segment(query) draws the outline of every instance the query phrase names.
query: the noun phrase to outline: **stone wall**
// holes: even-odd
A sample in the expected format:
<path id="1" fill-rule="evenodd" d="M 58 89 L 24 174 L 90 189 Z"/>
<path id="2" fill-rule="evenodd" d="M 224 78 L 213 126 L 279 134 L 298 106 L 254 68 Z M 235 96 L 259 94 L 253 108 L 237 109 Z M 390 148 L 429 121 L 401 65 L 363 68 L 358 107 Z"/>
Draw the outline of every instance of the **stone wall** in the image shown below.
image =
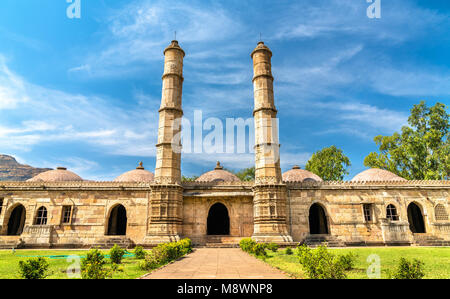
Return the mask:
<path id="1" fill-rule="evenodd" d="M 0 197 L 3 201 L 0 217 L 0 247 L 8 248 L 24 244 L 29 247 L 90 247 L 96 245 L 108 247 L 115 243 L 152 245 L 146 241 L 155 237 L 149 229 L 152 225 L 152 217 L 151 196 L 154 186 L 150 184 L 131 183 L 93 182 L 63 183 L 40 183 L 18 182 L 0 184 Z M 288 234 L 293 237 L 294 242 L 303 242 L 311 237 L 310 233 L 309 214 L 311 206 L 316 203 L 324 209 L 328 227 L 328 238 L 334 238 L 339 245 L 448 245 L 450 241 L 450 225 L 449 216 L 450 182 L 396 182 L 336 183 L 332 182 L 316 183 L 287 183 L 286 213 Z M 230 234 L 221 241 L 237 243 L 242 237 L 251 237 L 254 232 L 254 187 L 252 182 L 232 183 L 215 182 L 211 183 L 183 183 L 183 203 L 180 209 L 181 219 L 181 237 L 189 237 L 197 244 L 204 244 L 211 241 L 207 234 L 207 221 L 210 208 L 217 203 L 222 203 L 227 209 L 230 221 Z M 108 221 L 111 210 L 119 204 L 125 206 L 127 218 L 126 236 L 107 236 Z M 23 205 L 26 211 L 23 232 L 20 236 L 7 236 L 8 221 L 12 212 L 17 205 Z M 417 204 L 423 216 L 426 233 L 411 233 L 407 207 L 412 203 Z M 36 213 L 41 206 L 47 208 L 47 223 L 43 225 L 35 225 Z M 63 206 L 74 207 L 71 222 L 67 224 L 62 223 Z M 399 219 L 395 221 L 387 219 L 386 208 L 390 203 L 396 207 Z M 373 218 L 369 221 L 365 221 L 363 204 L 371 204 Z"/>
<path id="2" fill-rule="evenodd" d="M 436 220 L 435 211 L 436 205 L 440 204 L 445 207 L 448 215 L 450 194 L 450 182 L 408 182 L 396 183 L 392 182 L 342 183 L 326 183 L 294 183 L 288 184 L 288 192 L 290 200 L 287 204 L 288 214 L 288 221 L 294 241 L 301 242 L 310 235 L 309 222 L 309 211 L 311 206 L 316 203 L 324 208 L 328 224 L 330 235 L 337 237 L 344 245 L 414 244 L 426 235 L 431 239 L 439 239 L 450 241 L 449 231 L 450 227 L 450 220 Z M 408 207 L 411 203 L 415 203 L 421 210 L 425 225 L 426 234 L 413 234 L 409 228 Z M 394 221 L 387 219 L 386 208 L 390 204 L 395 205 L 400 220 Z M 372 210 L 373 220 L 365 221 L 363 209 L 363 204 L 372 204 Z"/>

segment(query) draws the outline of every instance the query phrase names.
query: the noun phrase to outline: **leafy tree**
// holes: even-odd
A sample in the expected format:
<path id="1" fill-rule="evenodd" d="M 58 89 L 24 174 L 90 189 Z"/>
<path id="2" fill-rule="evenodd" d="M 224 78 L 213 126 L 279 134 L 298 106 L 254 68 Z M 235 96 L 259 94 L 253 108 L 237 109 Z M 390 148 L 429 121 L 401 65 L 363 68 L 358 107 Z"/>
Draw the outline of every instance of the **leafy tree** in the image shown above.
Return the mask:
<path id="1" fill-rule="evenodd" d="M 252 168 L 247 168 L 235 173 L 234 173 L 237 177 L 243 181 L 251 181 L 255 180 L 255 167 L 250 167 Z"/>
<path id="2" fill-rule="evenodd" d="M 307 163 L 305 169 L 314 173 L 326 181 L 336 181 L 343 180 L 344 176 L 348 174 L 347 168 L 351 165 L 349 158 L 345 156 L 342 150 L 333 145 L 333 146 L 323 149 L 313 154 L 313 155 Z"/>
<path id="3" fill-rule="evenodd" d="M 194 182 L 197 178 L 198 180 L 198 176 L 194 176 L 190 177 L 182 176 L 182 182 Z"/>
<path id="4" fill-rule="evenodd" d="M 377 136 L 373 139 L 379 147 L 380 153 L 372 152 L 364 159 L 364 165 L 368 167 L 384 169 L 392 172 L 404 178 L 411 180 L 444 180 L 449 178 L 450 170 L 450 161 L 449 116 L 446 105 L 437 102 L 433 107 L 428 107 L 424 101 L 419 104 L 414 106 L 411 110 L 411 114 L 408 120 L 409 126 L 404 126 L 401 133 L 395 133 L 391 136 Z"/>

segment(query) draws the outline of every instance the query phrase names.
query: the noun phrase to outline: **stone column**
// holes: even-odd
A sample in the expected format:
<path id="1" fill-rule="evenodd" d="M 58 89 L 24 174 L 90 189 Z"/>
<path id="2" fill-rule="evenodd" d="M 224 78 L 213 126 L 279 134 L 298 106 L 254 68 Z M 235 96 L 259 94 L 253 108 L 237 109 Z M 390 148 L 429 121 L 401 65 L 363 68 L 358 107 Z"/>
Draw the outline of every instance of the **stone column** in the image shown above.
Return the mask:
<path id="1" fill-rule="evenodd" d="M 254 232 L 252 238 L 258 241 L 283 243 L 284 242 L 292 242 L 292 238 L 288 233 L 286 212 L 287 190 L 282 181 L 282 177 L 279 152 L 280 146 L 278 140 L 278 127 L 277 112 L 274 101 L 273 83 L 274 79 L 271 70 L 271 62 L 272 52 L 263 42 L 259 42 L 252 54 L 254 73 L 253 83 L 254 87 L 254 105 L 255 133 L 255 169 L 254 204 Z"/>
<path id="2" fill-rule="evenodd" d="M 152 187 L 152 192 L 150 198 L 149 224 L 148 229 L 147 236 L 144 241 L 145 244 L 154 244 L 179 240 L 182 228 L 182 214 L 183 192 L 181 185 L 181 139 L 174 139 L 181 131 L 181 119 L 183 115 L 182 104 L 183 64 L 185 53 L 179 45 L 177 41 L 173 41 L 164 51 L 165 59 L 161 106 L 159 112 L 159 123 L 155 173 L 155 181 Z"/>

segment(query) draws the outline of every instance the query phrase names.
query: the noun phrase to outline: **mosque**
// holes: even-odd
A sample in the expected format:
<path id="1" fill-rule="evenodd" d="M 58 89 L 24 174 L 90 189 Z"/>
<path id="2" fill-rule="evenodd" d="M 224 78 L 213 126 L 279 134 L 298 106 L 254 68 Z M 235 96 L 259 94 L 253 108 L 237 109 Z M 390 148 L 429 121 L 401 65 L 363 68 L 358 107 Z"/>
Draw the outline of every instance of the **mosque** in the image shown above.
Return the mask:
<path id="1" fill-rule="evenodd" d="M 197 246 L 236 246 L 240 239 L 247 237 L 263 242 L 275 242 L 285 246 L 303 243 L 313 245 L 325 242 L 330 246 L 384 246 L 388 245 L 435 246 L 450 246 L 450 224 L 449 217 L 450 181 L 409 181 L 382 169 L 369 169 L 355 176 L 351 181 L 341 182 L 324 181 L 316 175 L 296 166 L 285 173 L 281 173 L 278 141 L 272 134 L 272 121 L 277 115 L 274 98 L 271 64 L 272 51 L 261 41 L 251 54 L 254 69 L 255 181 L 244 182 L 217 163 L 215 169 L 202 175 L 194 182 L 181 182 L 181 154 L 173 149 L 173 139 L 182 129 L 175 121 L 182 116 L 183 60 L 186 54 L 175 40 L 164 51 L 165 59 L 157 145 L 156 167 L 153 173 L 139 166 L 109 182 L 86 181 L 76 174 L 62 167 L 40 174 L 25 182 L 0 182 L 0 248 L 88 248 L 94 246 L 109 247 L 115 244 L 127 247 L 141 245 L 146 247 L 187 237 Z"/>

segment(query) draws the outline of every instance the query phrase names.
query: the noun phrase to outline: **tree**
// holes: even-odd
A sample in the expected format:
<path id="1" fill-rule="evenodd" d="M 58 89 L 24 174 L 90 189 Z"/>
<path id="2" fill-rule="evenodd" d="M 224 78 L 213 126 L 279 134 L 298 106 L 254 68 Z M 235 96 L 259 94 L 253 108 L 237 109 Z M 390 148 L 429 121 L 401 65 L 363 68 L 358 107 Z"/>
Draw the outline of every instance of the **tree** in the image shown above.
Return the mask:
<path id="1" fill-rule="evenodd" d="M 240 171 L 234 174 L 241 180 L 244 181 L 251 181 L 255 180 L 255 167 L 250 167 L 252 168 L 247 168 Z"/>
<path id="2" fill-rule="evenodd" d="M 377 136 L 373 139 L 379 148 L 380 153 L 372 152 L 364 159 L 364 165 L 368 167 L 384 169 L 392 172 L 406 179 L 413 180 L 445 180 L 449 178 L 450 170 L 450 161 L 449 116 L 446 105 L 437 102 L 433 107 L 428 107 L 424 101 L 419 104 L 413 106 L 408 122 L 409 126 L 404 126 L 401 133 L 395 133 L 391 136 Z"/>
<path id="3" fill-rule="evenodd" d="M 194 176 L 190 177 L 182 176 L 182 182 L 194 182 L 197 178 L 198 180 L 198 176 Z"/>
<path id="4" fill-rule="evenodd" d="M 343 180 L 344 176 L 348 174 L 347 168 L 351 165 L 349 158 L 345 156 L 342 150 L 333 145 L 333 146 L 323 149 L 313 154 L 313 155 L 307 163 L 305 169 L 314 173 L 326 181 L 338 181 Z"/>

